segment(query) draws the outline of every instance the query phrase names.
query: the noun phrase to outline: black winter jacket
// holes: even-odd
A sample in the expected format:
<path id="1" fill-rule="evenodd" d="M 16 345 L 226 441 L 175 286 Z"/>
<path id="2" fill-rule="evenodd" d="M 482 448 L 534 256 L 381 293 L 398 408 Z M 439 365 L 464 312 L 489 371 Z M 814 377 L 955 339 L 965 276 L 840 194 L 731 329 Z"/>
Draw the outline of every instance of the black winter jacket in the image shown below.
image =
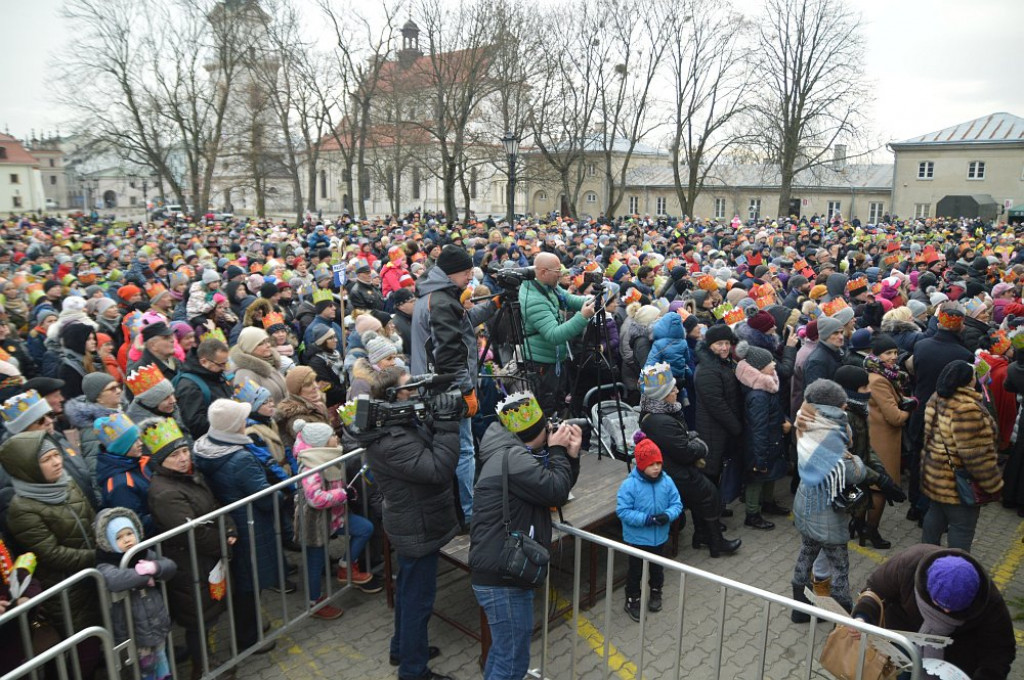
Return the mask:
<path id="1" fill-rule="evenodd" d="M 530 587 L 529 585 L 505 580 L 500 573 L 500 559 L 505 536 L 502 514 L 502 459 L 507 452 L 509 472 L 508 487 L 511 529 L 531 533 L 534 539 L 543 546 L 550 546 L 552 531 L 551 507 L 564 505 L 579 475 L 579 460 L 568 456 L 563 446 L 549 448 L 547 466 L 529 452 L 520 440 L 498 423 L 493 423 L 486 432 L 480 444 L 481 470 L 475 486 L 469 559 L 472 584 L 478 585 Z"/>
<path id="2" fill-rule="evenodd" d="M 664 470 L 672 477 L 683 476 L 691 472 L 703 452 L 703 447 L 691 440 L 682 409 L 673 413 L 642 413 L 640 420 L 641 430 L 656 444 L 662 453 Z"/>
<path id="3" fill-rule="evenodd" d="M 739 383 L 735 376 L 735 363 L 730 359 L 723 360 L 711 352 L 705 343 L 701 342 L 695 349 L 698 362 L 695 377 L 696 401 L 696 430 L 708 446 L 705 473 L 713 476 L 721 473 L 723 459 L 737 449 L 736 443 L 743 432 L 743 398 Z"/>
<path id="4" fill-rule="evenodd" d="M 842 363 L 843 356 L 840 350 L 821 339 L 815 349 L 808 358 L 804 366 L 804 383 L 805 389 L 816 380 L 824 378 L 831 380 Z"/>
<path id="5" fill-rule="evenodd" d="M 383 310 L 384 306 L 384 300 L 380 290 L 370 284 L 366 284 L 357 280 L 353 285 L 348 297 L 351 309 L 378 310 Z"/>
<path id="6" fill-rule="evenodd" d="M 460 454 L 458 422 L 433 422 L 432 434 L 425 428 L 394 426 L 372 431 L 356 438 L 366 449 L 366 457 L 374 477 L 383 494 L 383 527 L 397 553 L 402 556 L 416 558 L 438 551 L 456 535 L 459 527 L 453 481 Z"/>
<path id="7" fill-rule="evenodd" d="M 193 354 L 186 359 L 175 389 L 175 394 L 182 418 L 192 438 L 197 439 L 206 434 L 209 429 L 208 410 L 213 401 L 219 399 L 231 399 L 233 395 L 232 385 L 220 374 L 213 373 L 201 366 L 197 357 Z M 203 391 L 193 378 L 184 376 L 189 373 L 205 383 L 210 395 L 209 400 L 204 396 Z"/>

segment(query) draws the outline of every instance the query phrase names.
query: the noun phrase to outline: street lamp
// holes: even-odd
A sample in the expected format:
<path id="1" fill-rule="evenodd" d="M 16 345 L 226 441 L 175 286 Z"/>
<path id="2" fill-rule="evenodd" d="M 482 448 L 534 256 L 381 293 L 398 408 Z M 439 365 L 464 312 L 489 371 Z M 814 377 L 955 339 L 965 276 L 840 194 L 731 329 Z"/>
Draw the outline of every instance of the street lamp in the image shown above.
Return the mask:
<path id="1" fill-rule="evenodd" d="M 508 160 L 508 176 L 509 180 L 507 190 L 507 210 L 508 208 L 507 220 L 510 225 L 514 224 L 514 208 L 516 173 L 516 161 L 520 140 L 510 131 L 506 131 L 505 135 L 499 139 L 502 143 Z"/>

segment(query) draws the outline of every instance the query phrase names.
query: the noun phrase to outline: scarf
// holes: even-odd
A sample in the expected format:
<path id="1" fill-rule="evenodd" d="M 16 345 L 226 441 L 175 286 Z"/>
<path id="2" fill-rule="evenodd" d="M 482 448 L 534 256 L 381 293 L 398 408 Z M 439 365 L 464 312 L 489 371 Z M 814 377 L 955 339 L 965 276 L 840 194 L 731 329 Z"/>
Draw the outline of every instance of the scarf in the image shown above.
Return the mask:
<path id="1" fill-rule="evenodd" d="M 898 391 L 902 395 L 907 393 L 908 382 L 909 378 L 908 374 L 900 370 L 896 367 L 887 367 L 875 354 L 868 354 L 865 358 L 864 363 L 864 367 L 868 372 L 880 375 L 888 380 Z"/>
<path id="2" fill-rule="evenodd" d="M 336 348 L 334 351 L 321 350 L 320 354 L 341 382 L 345 382 L 347 374 L 344 365 L 344 359 Z"/>
<path id="3" fill-rule="evenodd" d="M 305 449 L 298 454 L 298 458 L 301 465 L 308 469 L 314 468 L 329 462 L 339 457 L 343 454 L 343 450 L 339 447 L 314 447 Z M 343 480 L 343 472 L 340 464 L 330 466 L 321 470 L 320 474 L 327 482 L 335 482 Z"/>
<path id="4" fill-rule="evenodd" d="M 919 611 L 924 619 L 918 633 L 950 637 L 955 630 L 964 622 L 944 612 L 925 600 L 921 595 L 917 588 L 915 588 L 915 596 Z M 928 645 L 919 645 L 922 658 L 930 658 L 943 659 L 945 648 L 935 647 Z"/>
<path id="5" fill-rule="evenodd" d="M 279 354 L 289 357 L 293 356 L 295 352 L 295 348 L 289 343 L 286 343 L 282 345 L 276 345 L 275 347 Z"/>
<path id="6" fill-rule="evenodd" d="M 211 427 L 207 434 L 209 439 L 216 444 L 235 444 L 244 446 L 253 443 L 249 436 L 243 433 L 236 433 L 218 430 Z"/>
<path id="7" fill-rule="evenodd" d="M 798 467 L 802 486 L 806 487 L 809 507 L 812 511 L 823 511 L 830 507 L 832 500 L 846 488 L 846 469 L 843 456 L 851 443 L 846 414 L 842 409 L 830 406 L 805 403 L 797 416 L 797 441 Z"/>
<path id="8" fill-rule="evenodd" d="M 641 395 L 641 411 L 647 413 L 670 414 L 676 413 L 682 409 L 682 404 L 678 402 L 670 403 L 660 400 L 652 399 L 645 395 Z"/>
<path id="9" fill-rule="evenodd" d="M 16 495 L 50 505 L 59 505 L 64 503 L 68 500 L 71 478 L 65 469 L 57 481 L 52 483 L 31 483 L 12 476 L 12 484 Z"/>
<path id="10" fill-rule="evenodd" d="M 765 374 L 755 368 L 745 361 L 741 361 L 737 364 L 736 371 L 736 377 L 739 382 L 750 389 L 757 390 L 761 390 L 773 394 L 778 393 L 780 385 L 779 377 L 777 373 Z"/>

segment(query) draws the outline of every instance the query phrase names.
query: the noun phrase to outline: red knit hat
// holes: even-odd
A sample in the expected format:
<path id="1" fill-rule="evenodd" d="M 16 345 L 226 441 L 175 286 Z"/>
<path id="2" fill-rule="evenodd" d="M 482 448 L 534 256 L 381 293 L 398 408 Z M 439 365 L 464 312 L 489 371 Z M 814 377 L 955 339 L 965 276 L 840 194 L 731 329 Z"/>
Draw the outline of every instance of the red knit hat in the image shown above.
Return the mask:
<path id="1" fill-rule="evenodd" d="M 765 334 L 769 333 L 776 325 L 775 319 L 768 311 L 760 311 L 752 317 L 747 320 L 748 326 Z"/>
<path id="2" fill-rule="evenodd" d="M 137 286 L 129 284 L 119 288 L 117 294 L 126 304 L 134 295 L 141 295 L 142 289 Z"/>
<path id="3" fill-rule="evenodd" d="M 637 442 L 634 451 L 634 458 L 638 469 L 642 472 L 648 467 L 653 464 L 663 462 L 662 454 L 657 444 L 650 439 L 642 432 L 638 432 L 633 436 Z"/>

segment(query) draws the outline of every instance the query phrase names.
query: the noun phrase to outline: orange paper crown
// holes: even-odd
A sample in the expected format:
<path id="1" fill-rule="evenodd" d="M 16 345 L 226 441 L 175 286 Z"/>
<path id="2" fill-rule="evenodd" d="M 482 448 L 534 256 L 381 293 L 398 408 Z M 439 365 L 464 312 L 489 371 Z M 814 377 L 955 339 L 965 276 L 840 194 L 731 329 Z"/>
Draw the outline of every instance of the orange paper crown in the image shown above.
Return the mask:
<path id="1" fill-rule="evenodd" d="M 775 290 L 771 284 L 767 283 L 753 286 L 750 291 L 751 296 L 755 298 L 766 297 L 774 298 Z"/>
<path id="2" fill-rule="evenodd" d="M 756 304 L 759 309 L 763 310 L 775 304 L 774 296 L 763 296 L 754 298 Z"/>
<path id="3" fill-rule="evenodd" d="M 269 312 L 262 318 L 262 324 L 265 330 L 277 325 L 285 325 L 285 322 L 283 314 L 276 312 Z"/>
<path id="4" fill-rule="evenodd" d="M 150 300 L 156 300 L 161 295 L 167 292 L 167 288 L 162 283 L 156 282 L 145 285 L 145 290 L 146 294 Z"/>
<path id="5" fill-rule="evenodd" d="M 719 287 L 717 281 L 711 276 L 706 274 L 697 279 L 697 284 L 700 289 L 707 291 L 716 291 Z"/>
<path id="6" fill-rule="evenodd" d="M 991 336 L 993 343 L 991 347 L 991 353 L 995 355 L 1003 355 L 1011 346 L 1011 341 L 1006 331 L 1001 329 L 993 332 Z"/>
<path id="7" fill-rule="evenodd" d="M 746 317 L 744 310 L 740 308 L 734 308 L 725 313 L 724 318 L 725 323 L 730 325 L 744 320 Z"/>
<path id="8" fill-rule="evenodd" d="M 166 378 L 163 374 L 159 367 L 154 364 L 139 367 L 139 368 L 129 374 L 126 379 L 126 383 L 134 396 L 137 396 L 147 391 Z"/>
<path id="9" fill-rule="evenodd" d="M 841 298 L 837 298 L 835 299 L 821 304 L 821 309 L 826 316 L 832 316 L 839 311 L 848 307 L 848 304 Z"/>

